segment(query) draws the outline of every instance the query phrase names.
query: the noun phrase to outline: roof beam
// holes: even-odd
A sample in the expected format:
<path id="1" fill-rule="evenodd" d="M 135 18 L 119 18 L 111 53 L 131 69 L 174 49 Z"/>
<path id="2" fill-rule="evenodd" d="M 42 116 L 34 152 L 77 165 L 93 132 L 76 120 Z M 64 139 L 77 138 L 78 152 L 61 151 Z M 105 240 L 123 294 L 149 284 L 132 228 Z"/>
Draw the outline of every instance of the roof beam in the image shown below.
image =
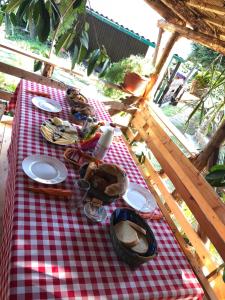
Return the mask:
<path id="1" fill-rule="evenodd" d="M 166 6 L 160 1 L 158 0 L 145 0 L 146 3 L 159 14 L 166 20 L 170 22 L 176 23 L 183 24 L 183 21 Z"/>
<path id="2" fill-rule="evenodd" d="M 195 42 L 202 44 L 202 45 L 212 49 L 213 50 L 221 53 L 225 56 L 225 42 L 214 37 L 198 32 L 195 31 L 183 26 L 177 25 L 172 24 L 165 21 L 158 21 L 158 26 L 164 30 L 166 30 L 172 32 L 176 32 L 180 34 L 182 36 Z"/>
<path id="3" fill-rule="evenodd" d="M 223 27 L 225 30 L 225 20 L 216 19 L 212 18 L 204 18 L 205 21 L 219 27 Z"/>
<path id="4" fill-rule="evenodd" d="M 200 10 L 214 13 L 220 15 L 224 16 L 225 12 L 225 6 L 221 7 L 221 6 L 214 5 L 197 0 L 192 0 L 187 2 L 188 5 L 196 8 Z"/>
<path id="5" fill-rule="evenodd" d="M 191 25 L 193 28 L 205 33 L 209 33 L 214 34 L 213 30 L 210 28 L 208 24 L 207 24 L 200 18 L 186 6 L 184 1 L 168 0 L 161 0 L 161 2 L 162 2 L 180 18 L 186 23 Z"/>

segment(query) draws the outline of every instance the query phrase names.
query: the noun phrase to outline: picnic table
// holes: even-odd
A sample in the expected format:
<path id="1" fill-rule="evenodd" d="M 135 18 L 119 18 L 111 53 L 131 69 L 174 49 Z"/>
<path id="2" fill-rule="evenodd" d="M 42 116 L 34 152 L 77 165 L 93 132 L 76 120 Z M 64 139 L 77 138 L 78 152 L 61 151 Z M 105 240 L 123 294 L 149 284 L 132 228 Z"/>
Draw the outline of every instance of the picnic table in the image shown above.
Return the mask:
<path id="1" fill-rule="evenodd" d="M 11 144 L 8 152 L 9 170 L 6 188 L 5 207 L 3 218 L 3 236 L 0 248 L 0 299 L 49 299 L 196 299 L 202 299 L 203 291 L 186 258 L 180 248 L 169 226 L 165 220 L 147 220 L 155 235 L 158 245 L 158 256 L 133 271 L 129 266 L 119 260 L 113 249 L 109 233 L 109 217 L 115 209 L 125 205 L 121 198 L 106 208 L 108 217 L 105 222 L 92 224 L 88 221 L 82 210 L 72 211 L 64 200 L 57 200 L 43 194 L 35 194 L 26 190 L 26 185 L 43 186 L 27 177 L 22 168 L 22 162 L 27 156 L 35 154 L 43 154 L 55 157 L 62 161 L 68 169 L 68 178 L 56 186 L 60 188 L 73 189 L 74 183 L 78 177 L 72 165 L 65 161 L 63 155 L 66 147 L 48 143 L 40 133 L 40 124 L 54 114 L 37 109 L 31 102 L 33 96 L 28 90 L 50 93 L 51 98 L 59 102 L 63 109 L 57 116 L 63 119 L 68 119 L 70 114 L 64 91 L 34 83 L 22 79 L 10 107 L 15 107 L 15 112 Z M 135 182 L 147 188 L 146 184 L 130 154 L 121 136 L 112 145 L 105 160 L 109 162 L 119 164 L 127 173 L 130 182 Z M 110 121 L 110 117 L 102 103 L 96 100 L 90 99 L 89 103 L 94 106 L 98 119 Z"/>

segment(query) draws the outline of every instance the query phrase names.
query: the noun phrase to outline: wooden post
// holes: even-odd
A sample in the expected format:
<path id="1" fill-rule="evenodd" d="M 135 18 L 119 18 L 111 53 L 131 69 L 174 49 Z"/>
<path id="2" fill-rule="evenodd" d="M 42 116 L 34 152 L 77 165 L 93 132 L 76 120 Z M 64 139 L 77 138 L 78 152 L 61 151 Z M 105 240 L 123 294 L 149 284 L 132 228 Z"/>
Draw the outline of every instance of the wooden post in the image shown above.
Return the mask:
<path id="1" fill-rule="evenodd" d="M 155 66 L 157 59 L 158 54 L 161 42 L 163 31 L 163 29 L 161 28 L 159 28 L 158 39 L 157 37 L 157 42 L 154 54 L 152 61 L 153 66 Z"/>
<path id="2" fill-rule="evenodd" d="M 46 63 L 44 63 L 44 68 L 42 72 L 42 76 L 44 76 L 50 78 L 51 78 L 52 75 L 54 71 L 54 66 L 50 64 Z"/>
<path id="3" fill-rule="evenodd" d="M 150 80 L 146 88 L 143 96 L 143 100 L 146 100 L 148 97 L 154 85 L 158 78 L 159 74 L 169 55 L 171 50 L 173 47 L 179 36 L 179 33 L 175 32 L 173 32 L 173 33 L 168 41 L 158 62 L 155 69 L 154 73 L 151 75 Z"/>

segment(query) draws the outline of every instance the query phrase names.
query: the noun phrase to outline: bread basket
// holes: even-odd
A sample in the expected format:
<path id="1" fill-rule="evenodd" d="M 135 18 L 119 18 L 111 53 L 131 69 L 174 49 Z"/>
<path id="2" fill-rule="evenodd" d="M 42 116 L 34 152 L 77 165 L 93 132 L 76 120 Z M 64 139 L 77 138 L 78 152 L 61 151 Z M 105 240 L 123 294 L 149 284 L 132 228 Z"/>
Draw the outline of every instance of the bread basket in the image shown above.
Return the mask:
<path id="1" fill-rule="evenodd" d="M 110 235 L 114 250 L 120 259 L 126 263 L 132 268 L 136 268 L 142 264 L 147 262 L 152 259 L 157 255 L 157 245 L 155 237 L 151 229 L 145 220 L 138 215 L 135 211 L 125 208 L 117 208 L 111 216 L 110 223 Z M 149 246 L 147 252 L 144 254 L 140 254 L 131 250 L 118 240 L 114 228 L 115 224 L 121 221 L 126 221 L 124 220 L 129 220 L 137 224 L 146 230 L 146 238 L 148 242 Z"/>
<path id="2" fill-rule="evenodd" d="M 89 190 L 88 193 L 89 197 L 94 198 L 96 198 L 102 201 L 103 203 L 103 205 L 109 205 L 120 197 L 120 195 L 114 196 L 110 196 L 96 189 L 91 185 Z M 80 169 L 80 176 L 82 179 L 85 175 L 88 165 L 88 163 L 85 163 Z"/>

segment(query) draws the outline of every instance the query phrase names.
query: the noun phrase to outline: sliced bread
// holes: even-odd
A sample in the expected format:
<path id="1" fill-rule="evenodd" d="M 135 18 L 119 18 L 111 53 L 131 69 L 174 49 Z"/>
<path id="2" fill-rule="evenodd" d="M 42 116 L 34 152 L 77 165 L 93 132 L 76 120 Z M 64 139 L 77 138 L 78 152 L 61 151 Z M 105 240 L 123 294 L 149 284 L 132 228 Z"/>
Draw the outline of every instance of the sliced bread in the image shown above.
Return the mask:
<path id="1" fill-rule="evenodd" d="M 146 238 L 143 234 L 139 232 L 138 235 L 139 240 L 138 244 L 131 247 L 132 250 L 140 254 L 143 254 L 147 252 L 148 248 L 148 242 Z"/>
<path id="2" fill-rule="evenodd" d="M 127 221 L 121 221 L 115 225 L 115 232 L 118 239 L 120 241 L 126 245 L 126 246 L 131 247 L 137 245 L 139 242 L 138 234 L 137 234 L 136 230 L 131 227 Z"/>

